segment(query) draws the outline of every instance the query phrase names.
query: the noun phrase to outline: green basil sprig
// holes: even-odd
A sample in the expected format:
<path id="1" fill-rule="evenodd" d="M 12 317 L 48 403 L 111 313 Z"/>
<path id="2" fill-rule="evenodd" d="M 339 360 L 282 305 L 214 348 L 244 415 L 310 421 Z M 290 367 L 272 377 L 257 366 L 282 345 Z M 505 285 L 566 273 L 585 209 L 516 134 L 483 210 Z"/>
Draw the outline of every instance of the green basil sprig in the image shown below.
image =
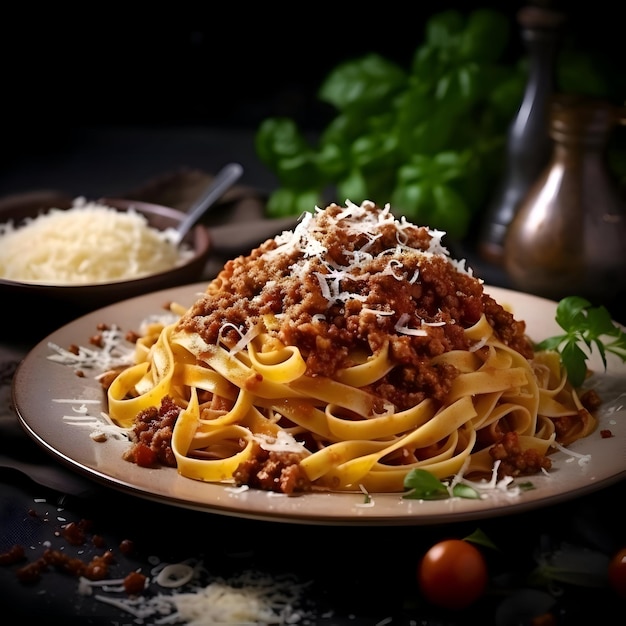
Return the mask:
<path id="1" fill-rule="evenodd" d="M 580 387 L 585 379 L 587 371 L 587 361 L 595 347 L 600 354 L 605 370 L 607 366 L 606 353 L 613 353 L 626 363 L 626 334 L 620 326 L 613 321 L 609 312 L 604 306 L 593 306 L 587 299 L 577 296 L 568 296 L 558 302 L 555 319 L 565 333 L 547 338 L 536 344 L 535 350 L 555 350 L 559 352 L 570 381 L 574 387 Z M 586 346 L 586 350 L 580 346 Z"/>

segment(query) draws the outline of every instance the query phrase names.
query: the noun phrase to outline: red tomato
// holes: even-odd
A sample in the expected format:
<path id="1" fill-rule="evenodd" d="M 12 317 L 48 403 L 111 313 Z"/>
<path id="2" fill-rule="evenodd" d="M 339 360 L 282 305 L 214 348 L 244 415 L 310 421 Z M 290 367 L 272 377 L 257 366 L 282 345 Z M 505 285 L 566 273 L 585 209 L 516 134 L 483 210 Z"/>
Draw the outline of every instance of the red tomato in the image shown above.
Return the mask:
<path id="1" fill-rule="evenodd" d="M 608 571 L 609 582 L 612 588 L 622 597 L 626 598 L 626 546 L 617 551 L 610 560 Z"/>
<path id="2" fill-rule="evenodd" d="M 485 558 L 478 548 L 465 540 L 457 539 L 449 539 L 437 543 L 430 548 L 422 558 L 418 567 L 418 582 L 421 592 L 428 601 L 441 607 L 457 610 L 466 608 L 475 602 L 485 591 L 488 581 L 488 571 Z"/>

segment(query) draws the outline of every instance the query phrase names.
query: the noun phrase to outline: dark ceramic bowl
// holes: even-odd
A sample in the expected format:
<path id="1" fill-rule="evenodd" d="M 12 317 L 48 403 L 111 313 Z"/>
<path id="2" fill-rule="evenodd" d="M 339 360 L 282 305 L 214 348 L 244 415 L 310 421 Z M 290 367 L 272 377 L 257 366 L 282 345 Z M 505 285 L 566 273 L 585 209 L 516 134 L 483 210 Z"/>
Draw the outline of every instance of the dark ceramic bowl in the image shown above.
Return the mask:
<path id="1" fill-rule="evenodd" d="M 0 296 L 4 304 L 5 312 L 11 312 L 21 319 L 29 319 L 29 326 L 36 328 L 44 325 L 51 329 L 93 310 L 139 295 L 202 280 L 211 250 L 209 232 L 205 225 L 197 224 L 184 240 L 193 249 L 193 254 L 181 264 L 171 269 L 133 279 L 102 283 L 71 285 L 34 284 L 0 278 Z M 159 205 L 123 199 L 101 198 L 97 202 L 123 211 L 132 208 L 146 217 L 150 225 L 159 229 L 177 226 L 187 214 L 176 209 Z M 11 203 L 4 202 L 0 207 L 0 222 L 5 223 L 12 219 L 17 227 L 28 217 L 35 217 L 41 212 L 53 207 L 64 209 L 72 205 L 72 199 L 59 197 L 45 201 L 34 196 Z"/>

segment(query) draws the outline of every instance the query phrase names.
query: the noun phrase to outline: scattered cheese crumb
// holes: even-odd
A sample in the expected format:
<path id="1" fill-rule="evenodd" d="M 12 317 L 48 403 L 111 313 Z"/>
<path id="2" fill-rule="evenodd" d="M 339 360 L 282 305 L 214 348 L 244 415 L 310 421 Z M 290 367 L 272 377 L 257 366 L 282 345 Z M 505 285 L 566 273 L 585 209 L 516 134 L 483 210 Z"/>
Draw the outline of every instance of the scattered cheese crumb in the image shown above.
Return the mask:
<path id="1" fill-rule="evenodd" d="M 162 564 L 153 571 L 155 585 L 171 589 L 168 593 L 162 592 L 153 595 L 128 597 L 114 587 L 121 580 L 91 581 L 81 577 L 78 589 L 79 594 L 93 597 L 97 601 L 113 606 L 133 616 L 135 624 L 186 624 L 190 626 L 213 624 L 285 625 L 292 624 L 309 624 L 313 614 L 302 606 L 304 589 L 311 583 L 300 582 L 292 575 L 274 576 L 254 570 L 248 570 L 230 579 L 216 578 L 203 585 L 198 578 L 207 574 L 201 561 L 194 566 L 189 563 Z M 169 576 L 173 571 L 185 574 L 179 578 Z M 99 587 L 103 593 L 93 594 L 93 587 Z"/>

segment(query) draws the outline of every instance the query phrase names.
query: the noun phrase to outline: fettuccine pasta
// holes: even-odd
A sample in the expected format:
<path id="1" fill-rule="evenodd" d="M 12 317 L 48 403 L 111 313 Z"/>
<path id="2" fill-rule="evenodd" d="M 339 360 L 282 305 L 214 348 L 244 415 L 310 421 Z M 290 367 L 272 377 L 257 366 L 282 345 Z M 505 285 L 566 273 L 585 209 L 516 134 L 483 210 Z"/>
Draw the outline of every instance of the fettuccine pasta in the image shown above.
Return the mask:
<path id="1" fill-rule="evenodd" d="M 388 206 L 381 209 L 368 201 L 359 206 L 347 201 L 345 208 L 334 204 L 304 215 L 295 228 L 267 241 L 249 254 L 228 262 L 195 303 L 174 322 L 155 326 L 136 343 L 135 363 L 117 375 L 108 389 L 108 411 L 114 422 L 131 430 L 132 445 L 126 458 L 143 466 L 160 462 L 177 467 L 179 474 L 201 481 L 233 483 L 288 493 L 313 490 L 400 492 L 409 470 L 420 467 L 443 479 L 459 473 L 489 473 L 498 459 L 501 472 L 511 475 L 530 474 L 550 467 L 549 453 L 555 441 L 565 445 L 592 432 L 597 423 L 569 383 L 557 352 L 534 353 L 523 324 L 491 297 L 463 261 L 454 260 L 440 241 L 445 233 L 396 219 Z"/>

